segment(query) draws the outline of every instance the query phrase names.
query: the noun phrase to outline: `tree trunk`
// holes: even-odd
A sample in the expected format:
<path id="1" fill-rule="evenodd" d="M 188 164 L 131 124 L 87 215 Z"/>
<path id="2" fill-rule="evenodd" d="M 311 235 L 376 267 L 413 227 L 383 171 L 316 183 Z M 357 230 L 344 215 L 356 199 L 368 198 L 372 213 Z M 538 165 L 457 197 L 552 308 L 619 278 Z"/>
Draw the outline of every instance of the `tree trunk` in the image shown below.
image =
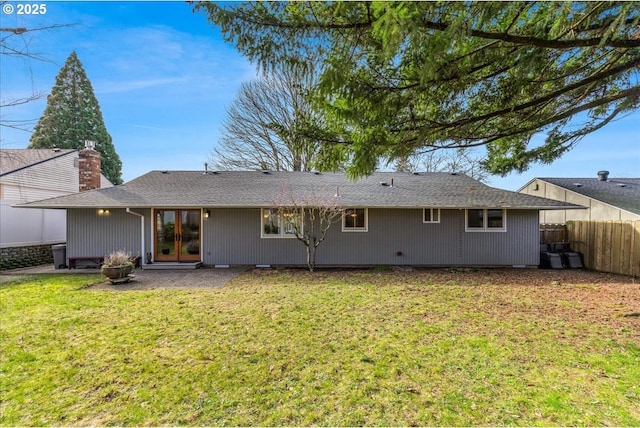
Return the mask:
<path id="1" fill-rule="evenodd" d="M 315 265 L 316 259 L 316 246 L 310 243 L 311 244 L 307 246 L 307 262 L 308 268 L 310 272 L 314 272 Z"/>

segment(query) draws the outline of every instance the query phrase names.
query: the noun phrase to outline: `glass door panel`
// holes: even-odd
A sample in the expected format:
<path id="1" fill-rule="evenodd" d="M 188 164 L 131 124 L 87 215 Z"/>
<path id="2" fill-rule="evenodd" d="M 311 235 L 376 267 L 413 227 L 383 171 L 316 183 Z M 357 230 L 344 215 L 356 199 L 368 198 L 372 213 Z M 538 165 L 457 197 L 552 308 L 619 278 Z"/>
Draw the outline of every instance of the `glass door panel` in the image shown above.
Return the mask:
<path id="1" fill-rule="evenodd" d="M 200 231 L 200 224 L 201 210 L 155 210 L 154 241 L 155 252 L 154 259 L 158 261 L 200 261 L 201 246 Z"/>
<path id="2" fill-rule="evenodd" d="M 200 220 L 201 210 L 182 210 L 180 213 L 180 223 L 181 227 L 180 234 L 180 260 L 189 261 L 200 261 Z"/>
<path id="3" fill-rule="evenodd" d="M 176 245 L 177 241 L 176 220 L 177 218 L 175 210 L 157 210 L 155 217 L 155 260 L 164 261 L 177 261 L 177 256 Z"/>

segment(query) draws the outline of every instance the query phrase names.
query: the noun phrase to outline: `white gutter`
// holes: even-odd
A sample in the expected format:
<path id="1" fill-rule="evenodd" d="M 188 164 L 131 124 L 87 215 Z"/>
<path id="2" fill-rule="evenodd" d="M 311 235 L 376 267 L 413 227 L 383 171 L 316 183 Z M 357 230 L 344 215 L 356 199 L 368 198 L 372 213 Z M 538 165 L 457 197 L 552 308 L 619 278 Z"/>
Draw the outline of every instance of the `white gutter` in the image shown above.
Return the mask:
<path id="1" fill-rule="evenodd" d="M 141 223 L 141 266 L 146 264 L 145 242 L 144 235 L 144 215 L 132 211 L 127 206 L 126 211 L 127 213 L 140 217 Z"/>

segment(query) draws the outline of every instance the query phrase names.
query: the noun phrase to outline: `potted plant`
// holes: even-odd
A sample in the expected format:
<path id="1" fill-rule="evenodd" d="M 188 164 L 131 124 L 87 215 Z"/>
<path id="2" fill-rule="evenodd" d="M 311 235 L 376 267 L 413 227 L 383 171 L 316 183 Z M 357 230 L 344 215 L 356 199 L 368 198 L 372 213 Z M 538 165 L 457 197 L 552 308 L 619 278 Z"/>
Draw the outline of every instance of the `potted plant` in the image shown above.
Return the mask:
<path id="1" fill-rule="evenodd" d="M 123 251 L 116 251 L 109 254 L 104 258 L 104 262 L 101 269 L 102 274 L 112 280 L 125 278 L 132 272 L 134 265 L 131 256 Z"/>
<path id="2" fill-rule="evenodd" d="M 188 242 L 187 246 L 187 250 L 188 254 L 199 254 L 200 251 L 199 246 L 199 241 L 197 240 L 192 240 Z"/>

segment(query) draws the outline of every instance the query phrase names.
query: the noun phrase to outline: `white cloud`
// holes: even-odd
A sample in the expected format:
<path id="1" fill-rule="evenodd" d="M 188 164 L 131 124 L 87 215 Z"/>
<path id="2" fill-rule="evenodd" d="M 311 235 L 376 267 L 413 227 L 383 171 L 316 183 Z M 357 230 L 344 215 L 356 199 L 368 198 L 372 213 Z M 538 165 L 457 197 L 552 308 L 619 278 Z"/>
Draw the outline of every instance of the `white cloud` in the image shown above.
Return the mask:
<path id="1" fill-rule="evenodd" d="M 135 91 L 143 89 L 162 87 L 169 85 L 174 85 L 182 83 L 186 81 L 186 77 L 169 78 L 158 78 L 143 80 L 119 80 L 103 81 L 99 82 L 94 85 L 94 90 L 96 93 L 103 94 L 119 93 Z"/>
<path id="2" fill-rule="evenodd" d="M 141 27 L 122 29 L 118 31 L 108 30 L 86 42 L 87 52 L 79 54 L 86 67 L 97 93 L 118 93 L 137 91 L 136 96 L 141 96 L 140 89 L 154 88 L 155 94 L 178 95 L 183 99 L 214 99 L 231 94 L 235 94 L 241 82 L 255 75 L 255 68 L 229 47 L 215 42 L 210 38 L 182 32 L 166 26 L 159 25 L 151 27 Z"/>

